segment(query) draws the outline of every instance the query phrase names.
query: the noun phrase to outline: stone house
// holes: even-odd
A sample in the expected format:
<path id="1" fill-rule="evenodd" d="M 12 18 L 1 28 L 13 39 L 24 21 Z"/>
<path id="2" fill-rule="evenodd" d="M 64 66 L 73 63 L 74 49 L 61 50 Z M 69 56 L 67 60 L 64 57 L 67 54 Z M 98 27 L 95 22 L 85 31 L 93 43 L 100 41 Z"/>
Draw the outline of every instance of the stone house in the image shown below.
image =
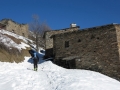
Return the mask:
<path id="1" fill-rule="evenodd" d="M 79 30 L 80 27 L 79 26 L 75 26 L 77 25 L 73 23 L 74 24 L 70 24 L 70 28 L 67 28 L 58 30 L 46 31 L 44 35 L 45 41 L 45 51 L 46 49 L 45 56 L 48 57 L 53 57 L 53 38 L 50 37 L 56 34 L 65 33 Z"/>
<path id="2" fill-rule="evenodd" d="M 17 34 L 25 37 L 28 37 L 28 25 L 26 24 L 20 24 L 10 19 L 2 19 L 0 22 L 2 25 L 6 25 L 4 27 L 4 29 Z"/>
<path id="3" fill-rule="evenodd" d="M 51 38 L 53 39 L 53 47 L 52 52 L 54 60 L 53 60 L 56 64 L 66 68 L 77 69 L 86 69 L 100 72 L 104 74 L 117 79 L 120 80 L 120 24 L 108 24 L 110 25 L 105 25 L 96 27 L 79 30 L 74 30 L 70 32 L 61 33 L 53 34 Z"/>

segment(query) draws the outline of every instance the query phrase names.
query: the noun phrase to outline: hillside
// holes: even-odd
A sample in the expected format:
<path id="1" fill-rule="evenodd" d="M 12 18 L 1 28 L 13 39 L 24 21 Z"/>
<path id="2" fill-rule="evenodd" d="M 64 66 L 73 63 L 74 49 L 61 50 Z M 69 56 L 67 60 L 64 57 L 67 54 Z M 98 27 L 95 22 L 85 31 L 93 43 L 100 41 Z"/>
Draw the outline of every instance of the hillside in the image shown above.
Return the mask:
<path id="1" fill-rule="evenodd" d="M 29 56 L 28 49 L 31 47 L 27 44 L 29 43 L 33 43 L 32 41 L 26 38 L 13 33 L 5 30 L 0 30 L 0 54 L 1 58 L 0 56 L 0 61 L 11 62 L 17 62 L 17 63 L 22 61 L 24 58 L 24 56 Z"/>
<path id="2" fill-rule="evenodd" d="M 120 82 L 107 76 L 103 75 L 99 73 L 87 70 L 67 69 L 60 67 L 56 65 L 50 61 L 44 61 L 43 59 L 44 53 L 40 53 L 39 51 L 39 57 L 40 59 L 38 65 L 38 71 L 33 71 L 33 61 L 29 55 L 28 51 L 30 48 L 31 47 L 27 44 L 33 44 L 33 42 L 32 41 L 28 39 L 10 32 L 4 30 L 0 30 L 0 61 L 3 61 L 1 62 L 0 63 L 0 90 L 120 90 Z M 14 62 L 15 63 L 10 63 L 10 62 Z"/>

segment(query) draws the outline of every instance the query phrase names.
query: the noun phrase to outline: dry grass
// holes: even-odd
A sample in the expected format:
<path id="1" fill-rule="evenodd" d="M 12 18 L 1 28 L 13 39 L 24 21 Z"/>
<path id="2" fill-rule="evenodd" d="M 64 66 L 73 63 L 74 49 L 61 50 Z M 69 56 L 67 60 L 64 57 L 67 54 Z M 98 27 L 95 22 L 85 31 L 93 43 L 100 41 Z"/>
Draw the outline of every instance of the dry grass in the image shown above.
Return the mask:
<path id="1" fill-rule="evenodd" d="M 13 40 L 15 43 L 20 44 L 22 43 L 20 42 L 24 41 L 20 39 L 16 39 L 15 37 L 5 34 L 3 35 L 5 35 Z"/>
<path id="2" fill-rule="evenodd" d="M 19 52 L 16 52 L 16 54 L 7 52 L 6 50 L 0 48 L 0 61 L 5 62 L 9 62 L 13 63 L 14 62 L 18 63 L 23 61 L 24 60 L 24 56 L 30 56 L 28 52 L 29 48 L 25 49 L 24 48 L 21 52 L 17 51 Z"/>
<path id="3" fill-rule="evenodd" d="M 2 62 L 11 62 L 12 63 L 12 62 L 16 62 L 16 63 L 22 62 L 24 60 L 24 56 L 30 56 L 28 51 L 30 48 L 24 49 L 20 51 L 17 48 L 11 47 L 10 48 L 4 45 L 4 43 L 0 43 L 0 61 L 2 61 Z M 3 34 L 12 39 L 15 43 L 19 44 L 24 41 L 20 39 L 17 39 L 14 37 L 13 36 L 7 35 L 6 34 Z M 10 49 L 11 48 L 11 49 Z"/>

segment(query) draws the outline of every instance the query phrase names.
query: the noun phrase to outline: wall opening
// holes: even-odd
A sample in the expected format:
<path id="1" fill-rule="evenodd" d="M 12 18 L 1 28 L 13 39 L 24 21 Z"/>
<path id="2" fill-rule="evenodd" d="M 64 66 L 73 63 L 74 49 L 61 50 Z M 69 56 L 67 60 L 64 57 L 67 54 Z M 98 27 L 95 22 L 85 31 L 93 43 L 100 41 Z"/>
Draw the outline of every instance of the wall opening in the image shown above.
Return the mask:
<path id="1" fill-rule="evenodd" d="M 78 39 L 78 42 L 81 42 L 81 39 Z"/>
<path id="2" fill-rule="evenodd" d="M 97 37 L 98 40 L 101 38 Z"/>
<path id="3" fill-rule="evenodd" d="M 69 46 L 69 41 L 65 41 L 65 48 L 68 48 Z"/>
<path id="4" fill-rule="evenodd" d="M 96 37 L 93 35 L 91 35 L 91 39 L 94 39 Z"/>

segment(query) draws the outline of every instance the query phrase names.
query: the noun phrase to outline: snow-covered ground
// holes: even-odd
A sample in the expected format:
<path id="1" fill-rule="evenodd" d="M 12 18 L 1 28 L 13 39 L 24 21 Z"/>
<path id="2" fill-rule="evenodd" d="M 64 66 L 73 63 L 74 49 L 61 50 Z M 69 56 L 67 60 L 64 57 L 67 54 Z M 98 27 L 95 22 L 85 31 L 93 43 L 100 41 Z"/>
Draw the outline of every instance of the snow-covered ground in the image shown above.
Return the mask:
<path id="1" fill-rule="evenodd" d="M 25 58 L 24 62 L 18 64 L 14 63 L 12 63 L 0 62 L 0 90 L 120 90 L 120 82 L 116 80 L 101 74 L 96 72 L 84 70 L 79 70 L 71 69 L 73 70 L 67 69 L 65 69 L 54 64 L 50 61 L 45 61 L 47 62 L 40 60 L 42 61 L 38 64 L 38 68 L 39 68 L 37 72 L 32 70 L 33 68 L 32 59 L 31 61 L 30 57 L 25 57 Z"/>
<path id="2" fill-rule="evenodd" d="M 96 72 L 84 70 L 71 69 L 65 69 L 54 64 L 50 61 L 43 61 L 42 59 L 43 53 L 41 53 L 39 54 L 40 58 L 40 62 L 38 64 L 38 70 L 37 72 L 32 70 L 33 68 L 33 64 L 31 59 L 29 58 L 31 57 L 25 57 L 25 58 L 24 62 L 20 63 L 14 63 L 0 62 L 0 90 L 120 90 L 120 82 L 116 80 L 101 74 Z M 4 30 L 0 30 L 0 36 L 1 34 L 0 41 L 1 42 L 11 47 L 13 45 L 20 50 L 21 49 L 26 49 L 24 48 L 29 46 L 28 45 L 24 43 L 25 41 L 27 44 L 27 39 L 23 37 L 10 32 Z M 18 45 L 12 40 L 3 34 L 7 34 L 16 37 L 14 38 L 22 39 L 24 42 L 20 42 L 22 43 Z M 17 47 L 18 46 L 20 47 Z"/>

